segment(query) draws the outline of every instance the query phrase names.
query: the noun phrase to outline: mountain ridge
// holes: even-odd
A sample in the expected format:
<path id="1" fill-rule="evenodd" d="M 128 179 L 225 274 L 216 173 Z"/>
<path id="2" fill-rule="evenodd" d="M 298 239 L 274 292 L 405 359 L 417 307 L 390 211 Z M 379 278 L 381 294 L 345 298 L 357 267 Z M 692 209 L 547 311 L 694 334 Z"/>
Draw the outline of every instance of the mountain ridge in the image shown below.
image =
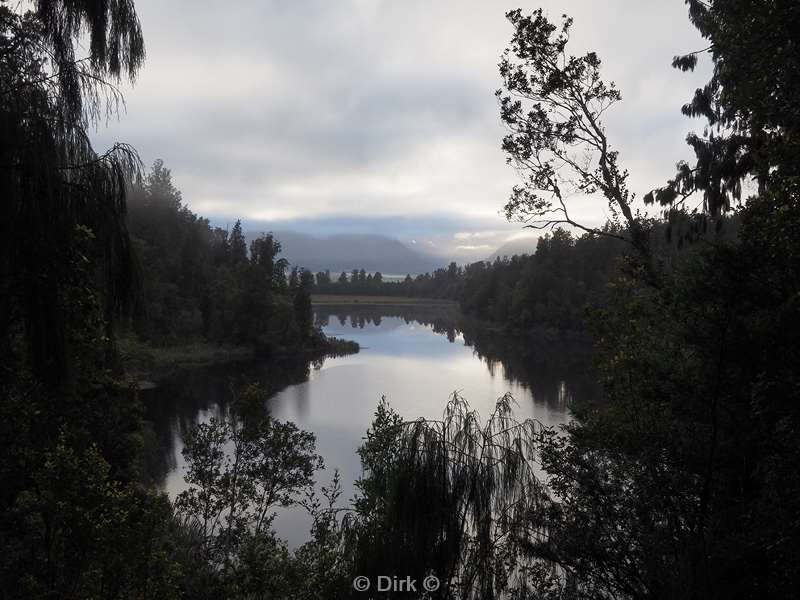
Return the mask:
<path id="1" fill-rule="evenodd" d="M 291 265 L 314 271 L 329 270 L 333 272 L 350 271 L 354 269 L 363 269 L 369 272 L 379 271 L 392 274 L 419 273 L 426 272 L 439 265 L 439 260 L 410 248 L 395 238 L 378 234 L 344 233 L 325 236 L 319 236 L 288 230 L 277 230 L 272 232 L 282 248 L 281 255 L 287 259 Z M 245 237 L 249 240 L 261 234 L 258 230 L 245 231 Z"/>

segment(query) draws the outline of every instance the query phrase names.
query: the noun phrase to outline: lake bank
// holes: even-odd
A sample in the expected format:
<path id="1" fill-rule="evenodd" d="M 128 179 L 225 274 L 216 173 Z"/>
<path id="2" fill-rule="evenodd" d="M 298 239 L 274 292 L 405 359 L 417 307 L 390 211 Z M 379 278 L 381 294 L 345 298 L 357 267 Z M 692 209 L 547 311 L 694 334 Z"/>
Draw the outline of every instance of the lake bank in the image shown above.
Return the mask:
<path id="1" fill-rule="evenodd" d="M 142 387 L 151 386 L 165 378 L 181 372 L 229 364 L 243 363 L 258 358 L 258 353 L 251 347 L 214 343 L 203 341 L 194 341 L 173 345 L 155 346 L 128 336 L 117 341 L 117 349 L 127 379 L 135 381 Z M 312 360 L 329 356 L 343 356 L 359 352 L 358 343 L 333 337 L 326 337 L 320 346 L 273 352 L 270 357 L 275 359 L 292 358 L 306 358 Z"/>
<path id="2" fill-rule="evenodd" d="M 359 306 L 432 306 L 451 307 L 458 310 L 458 303 L 451 300 L 442 299 L 384 296 L 352 295 L 312 294 L 312 305 L 319 306 L 348 306 L 352 305 Z"/>

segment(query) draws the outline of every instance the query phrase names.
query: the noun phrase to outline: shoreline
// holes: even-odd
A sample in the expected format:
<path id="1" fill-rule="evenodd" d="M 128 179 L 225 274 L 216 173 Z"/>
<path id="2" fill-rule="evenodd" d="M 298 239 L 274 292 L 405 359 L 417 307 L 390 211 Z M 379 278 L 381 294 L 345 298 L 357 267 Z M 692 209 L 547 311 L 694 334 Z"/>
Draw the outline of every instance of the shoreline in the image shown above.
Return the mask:
<path id="1" fill-rule="evenodd" d="M 424 306 L 451 307 L 457 309 L 459 306 L 457 302 L 444 299 L 384 296 L 350 295 L 320 294 L 312 294 L 311 298 L 312 306 Z"/>
<path id="2" fill-rule="evenodd" d="M 176 372 L 250 360 L 256 355 L 253 349 L 239 346 L 214 344 L 202 341 L 189 342 L 166 346 L 156 346 L 128 337 L 117 341 L 117 348 L 125 379 L 138 384 L 141 389 L 155 387 L 158 382 Z"/>
<path id="3" fill-rule="evenodd" d="M 215 366 L 251 361 L 258 359 L 260 355 L 254 348 L 232 345 L 211 343 L 203 341 L 188 342 L 169 346 L 155 346 L 130 338 L 123 338 L 116 342 L 125 381 L 136 382 L 140 389 L 149 389 L 157 386 L 158 382 L 177 373 Z M 266 360 L 307 359 L 312 360 L 324 357 L 333 357 L 356 353 L 361 349 L 356 342 L 330 337 L 322 347 L 309 347 L 291 350 L 281 349 L 263 357 Z"/>

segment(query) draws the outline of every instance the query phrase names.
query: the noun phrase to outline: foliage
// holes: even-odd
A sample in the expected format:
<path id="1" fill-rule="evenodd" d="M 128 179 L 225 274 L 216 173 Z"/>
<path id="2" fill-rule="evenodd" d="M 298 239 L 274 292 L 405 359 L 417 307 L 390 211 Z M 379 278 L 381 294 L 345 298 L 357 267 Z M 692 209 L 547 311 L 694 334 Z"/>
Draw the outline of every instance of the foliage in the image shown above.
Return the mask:
<path id="1" fill-rule="evenodd" d="M 293 597 L 302 599 L 343 598 L 351 593 L 353 576 L 352 563 L 346 546 L 350 535 L 342 521 L 338 516 L 339 510 L 336 505 L 341 495 L 341 488 L 339 472 L 335 471 L 330 485 L 321 487 L 322 500 L 314 490 L 309 492 L 304 502 L 304 506 L 312 517 L 310 540 L 298 549 L 293 556 L 302 584 L 295 589 Z"/>
<path id="2" fill-rule="evenodd" d="M 530 551 L 551 558 L 582 581 L 584 598 L 600 593 L 613 597 L 787 597 L 794 577 L 799 533 L 790 514 L 796 514 L 797 474 L 789 467 L 797 457 L 798 354 L 796 237 L 792 235 L 799 221 L 797 189 L 787 189 L 781 193 L 752 200 L 743 212 L 740 241 L 710 246 L 686 259 L 661 288 L 653 289 L 631 279 L 617 281 L 613 303 L 595 317 L 607 404 L 586 411 L 567 429 L 568 437 L 551 440 L 543 454 L 543 464 L 563 508 L 549 524 L 552 538 Z"/>
<path id="3" fill-rule="evenodd" d="M 520 422 L 513 417 L 511 396 L 502 397 L 484 424 L 461 396 L 455 393 L 446 407 L 442 420 L 421 420 L 405 423 L 382 401 L 364 443 L 359 450 L 365 475 L 358 481 L 359 496 L 355 499 L 356 517 L 350 522 L 354 572 L 374 580 L 380 575 L 410 576 L 419 582 L 434 574 L 443 586 L 433 597 L 454 598 L 494 598 L 525 590 L 530 577 L 542 577 L 550 568 L 528 562 L 521 550 L 520 527 L 530 514 L 537 514 L 549 501 L 534 472 L 536 441 L 544 426 L 532 420 Z"/>
<path id="4" fill-rule="evenodd" d="M 691 133 L 686 137 L 695 154 L 694 164 L 679 162 L 676 178 L 646 196 L 645 201 L 680 207 L 695 191 L 703 194 L 703 212 L 714 217 L 729 210 L 742 199 L 742 181 L 749 176 L 755 177 L 761 193 L 784 180 L 799 176 L 797 155 L 800 150 L 798 127 L 797 99 L 800 94 L 800 72 L 794 38 L 800 23 L 800 10 L 793 0 L 779 0 L 762 7 L 745 0 L 711 1 L 687 0 L 690 19 L 709 44 L 707 48 L 674 58 L 673 67 L 683 70 L 694 70 L 701 55 L 711 55 L 712 77 L 681 110 L 687 116 L 704 118 L 707 124 L 702 135 Z"/>
<path id="5" fill-rule="evenodd" d="M 173 559 L 174 547 L 170 525 L 170 506 L 164 498 L 137 490 L 134 486 L 122 486 L 109 477 L 110 467 L 94 447 L 79 449 L 62 436 L 56 446 L 44 452 L 41 466 L 32 475 L 33 487 L 19 495 L 4 520 L 16 527 L 13 537 L 4 536 L 3 580 L 7 597 L 42 597 L 65 598 L 104 597 L 113 598 L 158 597 L 177 598 L 182 565 Z"/>
<path id="6" fill-rule="evenodd" d="M 540 229 L 565 224 L 596 234 L 628 239 L 643 255 L 648 253 L 646 229 L 631 207 L 634 197 L 627 188 L 628 172 L 619 166 L 617 151 L 612 149 L 602 122 L 602 115 L 622 98 L 614 83 L 606 84 L 600 76 L 601 61 L 593 51 L 579 57 L 566 54 L 572 19 L 565 18 L 560 28 L 549 22 L 540 8 L 530 16 L 523 15 L 520 9 L 506 14 L 514 29 L 511 45 L 504 53 L 499 66 L 504 88 L 495 92 L 500 104 L 500 116 L 510 132 L 503 138 L 503 149 L 524 178 L 524 185 L 515 187 L 505 209 L 508 219 L 517 218 L 533 228 Z M 615 220 L 619 213 L 623 216 L 629 237 L 622 236 L 622 232 L 589 228 L 571 218 L 566 199 L 574 193 L 590 195 L 601 192 Z"/>
<path id="7" fill-rule="evenodd" d="M 586 231 L 579 239 L 559 229 L 541 239 L 536 255 L 443 269 L 395 284 L 360 269 L 338 277 L 287 270 L 276 239 L 266 234 L 246 245 L 240 221 L 228 233 L 190 212 L 160 161 L 141 186 L 136 152 L 122 144 L 98 156 L 85 131 L 103 115 L 114 114 L 122 99 L 112 82 L 135 75 L 145 55 L 133 2 L 37 1 L 27 13 L 0 2 L 0 328 L 0 447 L 5 455 L 0 468 L 0 586 L 10 598 L 345 597 L 352 574 L 440 577 L 439 597 L 636 598 L 794 597 L 800 552 L 798 455 L 800 191 L 797 180 L 798 56 L 792 35 L 799 21 L 796 3 L 780 0 L 761 6 L 745 0 L 688 1 L 691 20 L 710 42 L 713 76 L 683 112 L 707 118 L 709 132 L 689 136 L 697 165 L 680 164 L 677 178 L 644 199 L 669 206 L 668 217 L 704 227 L 707 215 L 716 220 L 741 199 L 744 178 L 754 177 L 759 189 L 739 213 L 736 238 L 709 231 L 686 253 L 657 243 L 650 224 L 634 214 L 624 172 L 600 120 L 621 94 L 601 79 L 597 55 L 568 56 L 569 19 L 558 29 L 539 12 L 507 14 L 515 33 L 501 63 L 501 116 L 510 129 L 503 148 L 527 177 L 506 208 L 538 227 L 566 223 Z M 320 290 L 459 298 L 467 311 L 515 327 L 574 327 L 590 305 L 605 401 L 572 408 L 575 420 L 559 432 L 513 418 L 511 398 L 503 396 L 485 424 L 456 393 L 441 419 L 404 422 L 383 402 L 359 452 L 364 470 L 352 508 L 340 519 L 338 474 L 319 500 L 311 487 L 320 464 L 312 435 L 265 415 L 262 391 L 249 387 L 223 419 L 200 424 L 186 439 L 189 488 L 172 508 L 165 497 L 137 485 L 142 436 L 137 394 L 114 380 L 113 325 L 124 322 L 143 338 L 161 343 L 198 336 L 271 350 L 324 344 L 310 319 L 311 286 Z M 600 192 L 625 219 L 602 230 L 587 229 L 569 217 L 566 196 Z M 313 517 L 311 540 L 293 554 L 271 529 L 276 508 L 303 504 Z M 126 303 L 137 287 L 127 227 L 131 227 L 144 281 L 137 314 L 127 323 Z M 618 237 L 630 242 L 635 254 L 617 271 Z M 702 215 L 683 209 L 682 201 L 696 191 L 704 195 Z M 696 54 L 675 58 L 675 67 L 693 68 Z M 90 51 L 86 60 L 75 56 L 85 34 Z M 132 182 L 131 215 L 124 216 Z"/>
<path id="8" fill-rule="evenodd" d="M 630 271 L 612 282 L 610 301 L 592 317 L 606 402 L 579 410 L 563 436 L 551 432 L 542 439 L 542 465 L 559 504 L 546 519 L 549 537 L 531 542 L 526 552 L 556 564 L 575 581 L 566 598 L 667 598 L 790 597 L 797 570 L 798 529 L 795 525 L 797 476 L 789 466 L 797 461 L 798 392 L 797 263 L 798 192 L 794 178 L 785 176 L 796 164 L 796 157 L 780 167 L 797 120 L 779 121 L 790 113 L 774 112 L 774 129 L 765 126 L 763 109 L 792 91 L 790 85 L 777 93 L 737 78 L 751 67 L 743 65 L 753 43 L 791 44 L 783 24 L 776 24 L 767 41 L 751 27 L 757 18 L 751 2 L 689 2 L 692 18 L 712 43 L 715 65 L 714 80 L 685 111 L 741 131 L 728 138 L 689 139 L 699 158 L 692 186 L 705 192 L 705 210 L 713 219 L 730 207 L 745 175 L 756 174 L 760 190 L 737 215 L 739 233 L 733 240 L 712 233 L 688 253 L 669 256 L 670 268 L 658 272 L 657 281 Z M 758 65 L 781 79 L 796 68 L 796 59 L 784 64 Z M 779 4 L 764 18 L 791 18 L 791 11 Z M 706 222 L 673 206 L 670 217 Z M 760 160 L 752 155 L 758 144 L 765 144 Z M 660 199 L 670 203 L 678 198 L 674 191 Z"/>
<path id="9" fill-rule="evenodd" d="M 155 162 L 143 185 L 134 189 L 129 202 L 128 224 L 142 273 L 142 292 L 139 305 L 130 327 L 143 341 L 156 346 L 173 346 L 179 343 L 200 340 L 250 347 L 261 353 L 310 348 L 325 348 L 324 339 L 313 329 L 309 289 L 313 279 L 310 273 L 302 272 L 297 275 L 297 285 L 290 286 L 286 277 L 287 260 L 279 257 L 282 245 L 269 233 L 251 240 L 248 252 L 240 220 L 230 230 L 210 226 L 208 220 L 194 214 L 184 203 L 181 193 L 173 184 L 170 170 L 160 160 Z"/>
<path id="10" fill-rule="evenodd" d="M 247 426 L 222 429 L 234 439 L 246 463 L 226 488 L 229 504 L 222 541 L 235 547 L 239 579 L 219 580 L 220 564 L 210 561 L 198 566 L 196 549 L 212 546 L 186 523 L 187 513 L 175 514 L 165 495 L 144 490 L 139 482 L 144 436 L 138 394 L 115 379 L 119 366 L 113 351 L 114 325 L 128 324 L 133 303 L 139 310 L 130 323 L 139 330 L 176 323 L 178 331 L 257 345 L 325 347 L 326 339 L 310 327 L 309 276 L 301 275 L 299 288 L 289 291 L 279 244 L 268 234 L 252 241 L 248 257 L 240 224 L 231 233 L 213 229 L 185 208 L 168 172 L 159 161 L 141 186 L 139 158 L 131 147 L 118 144 L 104 154 L 94 153 L 86 130 L 101 118 L 115 115 L 123 99 L 115 85 L 124 75 L 133 80 L 145 56 L 141 30 L 132 2 L 38 1 L 29 9 L 0 1 L 0 266 L 0 398 L 0 445 L 4 456 L 0 470 L 0 585 L 6 598 L 174 598 L 219 593 L 218 597 L 262 597 L 268 590 L 287 595 L 298 585 L 287 581 L 288 550 L 269 530 L 273 506 L 294 502 L 294 491 L 308 486 L 319 459 L 313 452 L 313 437 L 292 426 L 257 417 L 244 400 L 237 407 L 248 414 Z M 188 306 L 189 320 L 200 313 L 203 325 L 181 323 L 181 300 Z M 137 249 L 144 286 L 138 296 Z M 88 44 L 88 57 L 77 56 L 83 43 Z M 133 215 L 125 215 L 131 190 Z M 132 246 L 127 226 L 137 227 Z M 231 564 L 231 551 L 224 555 L 223 566 Z"/>
<path id="11" fill-rule="evenodd" d="M 126 183 L 138 175 L 139 159 L 130 147 L 118 144 L 100 156 L 92 148 L 86 131 L 104 107 L 112 115 L 119 99 L 103 75 L 133 74 L 143 58 L 143 47 L 137 40 L 138 22 L 133 11 L 118 11 L 105 2 L 39 2 L 34 12 L 17 12 L 5 2 L 0 3 L 0 195 L 4 199 L 0 208 L 0 315 L 0 351 L 6 361 L 23 345 L 25 360 L 39 378 L 52 384 L 64 382 L 69 369 L 63 304 L 57 300 L 63 286 L 69 285 L 70 269 L 61 250 L 73 246 L 76 229 L 83 227 L 92 231 L 92 242 L 87 253 L 95 266 L 95 277 L 106 320 L 123 307 L 135 284 L 124 222 Z M 75 35 L 87 26 L 92 53 L 88 66 L 74 58 Z M 107 31 L 103 23 L 113 24 L 113 30 Z"/>
<path id="12" fill-rule="evenodd" d="M 197 557 L 206 571 L 204 590 L 194 592 L 207 597 L 230 597 L 257 594 L 259 598 L 289 595 L 290 587 L 284 571 L 288 568 L 289 556 L 284 543 L 277 539 L 270 528 L 275 516 L 275 508 L 296 505 L 300 494 L 310 488 L 314 472 L 322 467 L 322 459 L 314 453 L 314 435 L 297 429 L 294 424 L 278 422 L 263 413 L 264 395 L 258 387 L 250 386 L 235 400 L 232 414 L 226 418 L 198 424 L 186 438 L 183 453 L 187 461 L 186 481 L 190 486 L 176 498 L 176 508 L 186 527 L 194 532 Z"/>

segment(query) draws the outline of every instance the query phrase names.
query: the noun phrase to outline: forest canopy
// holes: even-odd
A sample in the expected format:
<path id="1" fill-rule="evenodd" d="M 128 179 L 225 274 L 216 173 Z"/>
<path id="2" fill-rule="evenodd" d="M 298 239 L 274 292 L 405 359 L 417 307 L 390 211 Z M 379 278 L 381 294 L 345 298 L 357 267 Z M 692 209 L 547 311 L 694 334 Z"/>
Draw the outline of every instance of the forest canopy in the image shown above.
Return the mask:
<path id="1" fill-rule="evenodd" d="M 255 347 L 261 354 L 290 349 L 322 347 L 322 337 L 312 326 L 310 298 L 312 279 L 310 274 L 293 270 L 287 274 L 288 262 L 280 256 L 281 244 L 271 233 L 263 233 L 247 242 L 238 219 L 229 230 L 211 226 L 208 220 L 194 214 L 185 204 L 180 192 L 173 183 L 170 170 L 157 160 L 140 186 L 134 186 L 128 199 L 127 223 L 142 279 L 139 301 L 130 323 L 130 330 L 147 343 L 166 345 L 200 339 L 213 342 Z"/>

